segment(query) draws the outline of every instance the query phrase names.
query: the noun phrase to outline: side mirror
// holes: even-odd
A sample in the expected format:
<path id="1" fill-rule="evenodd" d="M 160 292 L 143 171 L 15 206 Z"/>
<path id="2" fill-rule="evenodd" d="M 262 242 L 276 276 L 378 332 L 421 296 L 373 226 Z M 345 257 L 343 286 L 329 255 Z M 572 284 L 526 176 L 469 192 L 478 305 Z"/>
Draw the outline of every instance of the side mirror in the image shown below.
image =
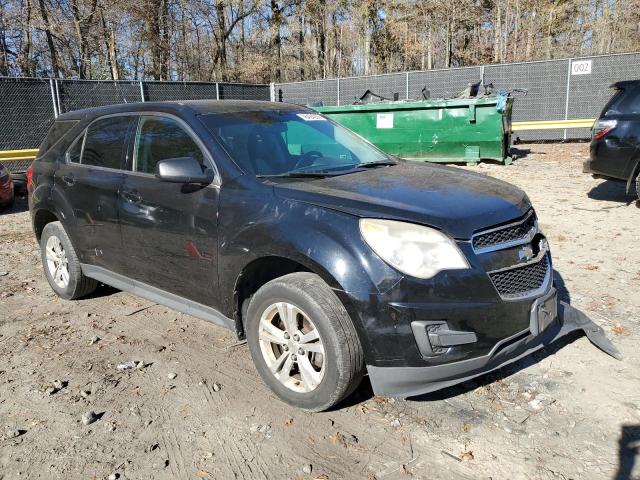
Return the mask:
<path id="1" fill-rule="evenodd" d="M 181 157 L 161 160 L 156 165 L 156 177 L 162 181 L 174 183 L 193 184 L 208 184 L 212 182 L 214 178 L 214 172 L 208 168 L 204 172 L 200 164 L 194 157 Z"/>

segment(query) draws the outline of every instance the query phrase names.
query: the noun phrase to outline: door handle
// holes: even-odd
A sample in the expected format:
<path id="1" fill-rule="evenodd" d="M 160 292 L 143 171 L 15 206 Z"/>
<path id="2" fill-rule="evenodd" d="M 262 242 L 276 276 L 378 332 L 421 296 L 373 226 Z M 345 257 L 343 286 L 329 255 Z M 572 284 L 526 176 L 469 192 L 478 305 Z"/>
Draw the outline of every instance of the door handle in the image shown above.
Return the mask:
<path id="1" fill-rule="evenodd" d="M 140 195 L 137 191 L 122 191 L 122 197 L 126 200 L 132 203 L 140 203 L 142 199 Z"/>
<path id="2" fill-rule="evenodd" d="M 71 174 L 66 174 L 61 177 L 63 181 L 66 185 L 71 186 L 75 184 L 75 179 L 73 175 Z"/>

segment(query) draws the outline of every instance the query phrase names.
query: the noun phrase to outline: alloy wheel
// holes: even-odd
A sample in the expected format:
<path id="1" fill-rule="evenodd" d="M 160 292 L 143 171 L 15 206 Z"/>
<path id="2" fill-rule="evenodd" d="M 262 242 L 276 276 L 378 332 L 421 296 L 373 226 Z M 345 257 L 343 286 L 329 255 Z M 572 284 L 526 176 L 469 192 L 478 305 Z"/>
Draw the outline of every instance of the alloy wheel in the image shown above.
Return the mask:
<path id="1" fill-rule="evenodd" d="M 279 302 L 271 305 L 263 312 L 260 319 L 258 336 L 261 352 L 269 370 L 284 386 L 296 392 L 306 393 L 315 390 L 321 382 L 325 372 L 326 358 L 324 346 L 318 330 L 308 315 L 294 305 L 286 302 Z"/>
<path id="2" fill-rule="evenodd" d="M 47 240 L 45 248 L 45 252 L 47 267 L 52 278 L 57 286 L 64 289 L 68 286 L 70 277 L 69 275 L 68 258 L 60 239 L 56 236 L 52 234 Z"/>

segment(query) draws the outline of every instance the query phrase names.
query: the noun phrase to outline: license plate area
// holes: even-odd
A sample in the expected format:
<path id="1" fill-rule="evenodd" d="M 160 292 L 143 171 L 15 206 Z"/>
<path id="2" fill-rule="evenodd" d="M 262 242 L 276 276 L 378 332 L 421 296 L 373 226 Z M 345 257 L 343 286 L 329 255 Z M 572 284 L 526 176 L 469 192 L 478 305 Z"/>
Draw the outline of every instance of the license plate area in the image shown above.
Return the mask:
<path id="1" fill-rule="evenodd" d="M 538 335 L 551 325 L 556 319 L 558 315 L 557 298 L 557 293 L 554 287 L 553 289 L 543 297 L 536 299 L 532 305 L 530 323 L 530 330 L 533 335 Z"/>

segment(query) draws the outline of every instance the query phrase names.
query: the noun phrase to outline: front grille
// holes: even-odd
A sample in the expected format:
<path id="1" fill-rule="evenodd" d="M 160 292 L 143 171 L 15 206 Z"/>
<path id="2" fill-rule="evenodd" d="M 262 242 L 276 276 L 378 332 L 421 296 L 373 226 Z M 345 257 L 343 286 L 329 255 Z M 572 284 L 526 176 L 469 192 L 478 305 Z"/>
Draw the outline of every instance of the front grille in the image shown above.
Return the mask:
<path id="1" fill-rule="evenodd" d="M 520 222 L 508 225 L 503 228 L 499 228 L 475 235 L 472 240 L 474 249 L 478 250 L 515 241 L 521 240 L 526 238 L 531 230 L 536 227 L 536 218 L 534 213 L 530 212 L 527 217 Z"/>
<path id="2" fill-rule="evenodd" d="M 548 274 L 550 265 L 548 255 L 546 252 L 539 261 L 522 266 L 517 266 L 511 269 L 488 273 L 500 296 L 508 298 L 523 297 L 528 296 L 543 287 Z"/>

